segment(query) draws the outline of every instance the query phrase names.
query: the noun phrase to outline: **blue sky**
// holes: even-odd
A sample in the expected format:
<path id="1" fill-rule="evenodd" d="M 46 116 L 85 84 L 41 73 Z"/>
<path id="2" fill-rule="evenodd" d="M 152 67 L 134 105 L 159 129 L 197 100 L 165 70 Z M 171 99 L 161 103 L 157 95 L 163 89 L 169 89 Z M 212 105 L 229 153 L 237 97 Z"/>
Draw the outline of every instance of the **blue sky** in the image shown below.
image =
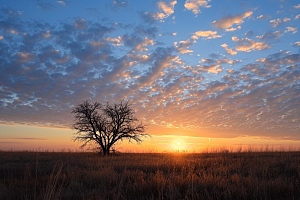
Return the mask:
<path id="1" fill-rule="evenodd" d="M 58 128 L 68 129 L 73 121 L 72 108 L 86 99 L 113 102 L 123 98 L 130 99 L 140 119 L 150 125 L 150 135 L 161 135 L 165 134 L 196 137 L 229 138 L 248 137 L 287 141 L 299 141 L 300 137 L 300 54 L 300 39 L 299 35 L 300 9 L 299 1 L 282 1 L 278 0 L 262 1 L 216 1 L 196 0 L 174 1 L 41 1 L 13 1 L 1 0 L 0 5 L 0 134 L 2 143 L 9 142 L 15 137 L 10 137 L 5 125 L 25 125 L 29 127 L 45 127 L 54 131 Z M 32 138 L 30 134 L 25 137 Z"/>

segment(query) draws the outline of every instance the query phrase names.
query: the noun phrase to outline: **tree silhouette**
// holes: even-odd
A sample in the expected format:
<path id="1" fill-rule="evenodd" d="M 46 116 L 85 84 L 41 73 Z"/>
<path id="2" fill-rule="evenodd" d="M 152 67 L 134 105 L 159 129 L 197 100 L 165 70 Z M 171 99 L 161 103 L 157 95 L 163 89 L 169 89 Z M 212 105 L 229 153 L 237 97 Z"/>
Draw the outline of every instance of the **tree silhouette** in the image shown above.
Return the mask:
<path id="1" fill-rule="evenodd" d="M 121 141 L 124 139 L 128 139 L 129 142 L 136 141 L 137 143 L 141 143 L 145 137 L 149 136 L 149 134 L 144 133 L 146 129 L 146 125 L 138 122 L 140 121 L 134 116 L 135 113 L 128 101 L 123 100 L 118 103 L 112 104 L 108 103 L 104 105 L 99 102 L 92 102 L 87 100 L 80 104 L 75 107 L 72 111 L 75 115 L 75 119 L 73 127 L 78 132 L 74 133 L 75 136 L 73 140 L 83 142 L 82 148 L 83 147 L 90 143 L 96 144 L 99 148 L 101 153 L 105 156 L 110 154 L 111 148 L 115 145 L 117 141 Z"/>

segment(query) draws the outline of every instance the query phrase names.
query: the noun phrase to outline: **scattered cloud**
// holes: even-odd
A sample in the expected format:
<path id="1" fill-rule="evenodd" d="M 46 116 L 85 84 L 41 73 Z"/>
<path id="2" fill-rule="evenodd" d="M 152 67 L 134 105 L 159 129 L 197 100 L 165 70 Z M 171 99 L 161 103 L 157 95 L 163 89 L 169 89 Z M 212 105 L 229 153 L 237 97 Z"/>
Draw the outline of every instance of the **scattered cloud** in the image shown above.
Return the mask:
<path id="1" fill-rule="evenodd" d="M 54 25 L 42 20 L 32 21 L 23 21 L 22 16 L 16 18 L 8 14 L 11 9 L 1 10 L 0 33 L 0 124 L 12 123 L 36 126 L 59 127 L 69 128 L 73 117 L 69 110 L 84 100 L 116 101 L 122 98 L 131 99 L 138 116 L 148 123 L 152 120 L 159 125 L 166 124 L 186 129 L 217 131 L 223 132 L 246 132 L 250 134 L 299 138 L 299 88 L 300 74 L 299 70 L 300 56 L 298 52 L 300 44 L 296 34 L 282 34 L 286 32 L 297 32 L 297 22 L 290 19 L 288 28 L 272 31 L 267 30 L 269 21 L 250 21 L 249 26 L 257 28 L 246 32 L 238 31 L 231 41 L 217 42 L 232 36 L 232 31 L 240 29 L 238 24 L 253 15 L 248 13 L 248 17 L 244 14 L 223 18 L 214 26 L 224 30 L 222 35 L 216 31 L 197 31 L 190 29 L 185 34 L 179 29 L 165 29 L 155 24 L 144 24 L 139 21 L 134 21 L 129 24 L 118 24 L 109 20 L 97 21 L 80 19 L 70 22 L 66 20 Z M 162 16 L 155 19 L 149 15 L 149 23 L 163 19 L 169 15 L 174 15 L 175 2 L 156 4 Z M 288 37 L 291 51 L 276 51 L 282 43 L 279 38 L 285 41 Z M 243 53 L 237 55 L 238 50 L 246 52 L 264 50 L 269 51 L 248 53 L 246 59 Z M 190 8 L 195 14 L 201 7 L 198 0 L 198 8 Z M 216 41 L 201 40 L 197 42 L 200 37 L 205 39 L 220 38 Z M 227 58 L 218 52 L 224 48 Z M 281 23 L 285 23 L 285 16 L 280 16 Z M 276 48 L 270 49 L 273 43 Z M 165 37 L 157 37 L 159 33 Z M 204 1 L 201 5 L 208 6 Z M 35 138 L 25 138 L 21 141 Z M 184 1 L 190 3 L 197 1 Z M 193 56 L 187 55 L 194 52 Z M 234 60 L 231 55 L 236 55 Z M 264 24 L 258 28 L 258 24 Z M 54 5 L 58 7 L 54 0 Z"/>
<path id="2" fill-rule="evenodd" d="M 274 32 L 267 32 L 262 35 L 263 36 L 259 36 L 255 37 L 258 38 L 262 41 L 264 42 L 271 41 L 272 41 L 279 38 L 283 36 L 283 35 L 280 31 L 276 31 Z"/>
<path id="3" fill-rule="evenodd" d="M 300 46 L 300 41 L 296 42 L 293 44 L 293 46 L 298 47 Z"/>
<path id="4" fill-rule="evenodd" d="M 148 38 L 145 38 L 144 41 L 143 41 L 137 45 L 133 48 L 133 51 L 139 51 L 144 52 L 149 50 L 146 48 L 145 47 L 149 45 L 153 46 L 155 43 L 154 41 Z"/>
<path id="5" fill-rule="evenodd" d="M 16 11 L 18 10 L 11 9 L 4 7 L 3 6 L 0 10 L 0 12 L 9 17 L 14 18 L 18 17 L 22 15 L 22 12 L 20 11 Z"/>
<path id="6" fill-rule="evenodd" d="M 186 0 L 184 6 L 186 9 L 191 10 L 192 10 L 193 13 L 196 14 L 200 13 L 201 11 L 199 7 L 211 8 L 210 7 L 212 6 L 207 3 L 211 1 L 209 0 Z"/>
<path id="7" fill-rule="evenodd" d="M 153 12 L 144 12 L 140 13 L 141 16 L 144 21 L 144 22 L 149 23 L 153 23 L 158 20 L 162 20 L 167 16 L 163 13 Z"/>
<path id="8" fill-rule="evenodd" d="M 254 34 L 254 32 L 252 31 L 247 31 L 244 35 L 247 37 L 252 37 Z"/>
<path id="9" fill-rule="evenodd" d="M 199 69 L 200 71 L 204 72 L 213 73 L 217 74 L 223 71 L 223 68 L 219 65 L 208 65 L 204 66 L 200 66 Z"/>
<path id="10" fill-rule="evenodd" d="M 300 4 L 299 4 L 295 6 L 294 7 L 294 8 L 299 9 L 300 8 Z"/>
<path id="11" fill-rule="evenodd" d="M 237 37 L 232 37 L 232 40 L 236 42 L 237 42 L 237 47 L 236 45 L 235 50 L 239 51 L 250 52 L 252 50 L 256 51 L 257 49 L 258 51 L 266 49 L 271 48 L 271 46 L 263 42 L 257 42 L 247 38 L 238 39 Z"/>
<path id="12" fill-rule="evenodd" d="M 241 29 L 241 26 L 236 27 L 238 28 L 233 28 L 233 27 L 225 29 L 226 32 L 230 32 Z"/>
<path id="13" fill-rule="evenodd" d="M 237 53 L 237 52 L 227 47 L 229 46 L 225 43 L 221 45 L 221 46 L 225 48 L 227 54 L 234 55 L 238 54 Z"/>
<path id="14" fill-rule="evenodd" d="M 297 33 L 297 28 L 293 27 L 286 27 L 286 30 L 284 31 L 285 33 L 290 32 L 294 33 L 293 34 Z"/>
<path id="15" fill-rule="evenodd" d="M 282 19 L 277 18 L 277 19 L 270 20 L 270 25 L 274 28 L 275 28 L 279 26 L 284 22 L 288 20 L 287 19 L 284 21 L 280 20 Z"/>
<path id="16" fill-rule="evenodd" d="M 257 17 L 258 19 L 265 20 L 270 18 L 272 16 L 266 15 L 261 15 Z"/>
<path id="17" fill-rule="evenodd" d="M 179 53 L 181 54 L 185 54 L 194 52 L 194 51 L 189 49 L 189 48 L 194 42 L 193 40 L 189 39 L 188 40 L 182 41 L 178 42 L 180 43 L 174 42 L 174 45 Z"/>
<path id="18" fill-rule="evenodd" d="M 209 39 L 219 38 L 223 36 L 219 35 L 217 35 L 217 31 L 199 31 L 195 32 L 195 35 L 201 37 Z"/>
<path id="19" fill-rule="evenodd" d="M 243 19 L 246 18 L 250 17 L 253 13 L 252 11 L 248 11 L 243 14 L 241 14 L 233 16 L 229 16 L 221 19 L 212 23 L 212 26 L 217 28 L 220 29 L 224 29 L 232 27 L 234 24 L 238 24 L 238 25 L 243 23 L 244 22 Z"/>
<path id="20" fill-rule="evenodd" d="M 78 29 L 85 29 L 87 26 L 86 21 L 83 19 L 78 19 L 74 22 L 74 26 Z"/>
<path id="21" fill-rule="evenodd" d="M 160 1 L 156 4 L 158 4 L 158 8 L 162 10 L 165 13 L 166 17 L 167 17 L 174 13 L 174 7 L 177 3 L 177 1 L 175 0 L 176 1 L 172 1 L 168 3 Z"/>
<path id="22" fill-rule="evenodd" d="M 115 9 L 120 8 L 124 8 L 128 7 L 128 2 L 115 0 L 113 2 L 113 8 Z"/>
<path id="23" fill-rule="evenodd" d="M 154 23 L 154 22 L 159 20 L 161 21 L 165 18 L 169 17 L 170 15 L 174 13 L 174 7 L 177 3 L 177 1 L 172 1 L 168 3 L 160 1 L 157 4 L 159 9 L 163 11 L 161 12 L 144 12 L 140 13 L 141 16 L 144 21 L 144 22 L 149 23 Z"/>
<path id="24" fill-rule="evenodd" d="M 295 19 L 295 20 L 300 18 L 300 14 L 299 14 L 297 15 L 296 15 L 294 19 Z"/>
<path id="25" fill-rule="evenodd" d="M 65 6 L 67 4 L 63 1 L 57 1 L 55 2 L 61 5 Z"/>

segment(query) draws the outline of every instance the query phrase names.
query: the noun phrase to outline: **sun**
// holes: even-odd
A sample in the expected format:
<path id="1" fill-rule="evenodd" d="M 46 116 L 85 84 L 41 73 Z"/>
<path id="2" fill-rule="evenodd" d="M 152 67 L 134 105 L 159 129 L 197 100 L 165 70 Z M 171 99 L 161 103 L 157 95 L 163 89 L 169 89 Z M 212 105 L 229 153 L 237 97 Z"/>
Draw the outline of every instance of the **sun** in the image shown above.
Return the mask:
<path id="1" fill-rule="evenodd" d="M 178 147 L 180 145 L 182 144 L 179 142 L 177 142 Z"/>

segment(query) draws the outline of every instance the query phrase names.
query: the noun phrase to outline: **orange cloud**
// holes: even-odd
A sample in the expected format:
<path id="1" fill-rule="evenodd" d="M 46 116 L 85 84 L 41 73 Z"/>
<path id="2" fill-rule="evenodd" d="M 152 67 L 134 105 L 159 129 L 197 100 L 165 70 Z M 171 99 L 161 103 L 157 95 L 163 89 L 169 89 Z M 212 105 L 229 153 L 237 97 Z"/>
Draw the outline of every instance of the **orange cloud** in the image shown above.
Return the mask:
<path id="1" fill-rule="evenodd" d="M 217 35 L 217 31 L 198 31 L 194 33 L 196 34 L 194 35 L 202 37 L 209 39 L 223 37 L 219 35 Z"/>
<path id="2" fill-rule="evenodd" d="M 166 12 L 166 17 L 174 13 L 174 7 L 177 3 L 177 1 L 173 1 L 169 3 L 164 2 L 160 1 L 159 3 L 158 1 L 158 6 L 165 14 Z"/>
<path id="3" fill-rule="evenodd" d="M 211 0 L 206 1 L 208 0 L 186 0 L 185 4 L 184 5 L 185 8 L 189 10 L 192 10 L 193 13 L 196 14 L 200 13 L 202 11 L 198 8 L 200 7 L 204 7 L 209 8 L 212 6 L 208 5 L 208 2 Z"/>
<path id="4" fill-rule="evenodd" d="M 248 12 L 234 16 L 229 16 L 221 19 L 212 23 L 212 26 L 217 28 L 220 29 L 225 29 L 230 27 L 234 24 L 240 24 L 244 22 L 243 19 L 251 16 L 253 13 L 252 11 L 248 11 Z"/>
<path id="5" fill-rule="evenodd" d="M 238 45 L 234 48 L 238 51 L 250 52 L 252 50 L 262 50 L 266 49 L 271 48 L 271 46 L 263 42 L 257 42 L 247 38 L 238 39 L 237 37 L 232 37 L 232 40 L 238 43 Z"/>
<path id="6" fill-rule="evenodd" d="M 221 46 L 225 48 L 226 52 L 227 53 L 232 55 L 236 55 L 237 53 L 237 52 L 227 47 L 229 46 L 225 43 L 221 45 Z"/>

